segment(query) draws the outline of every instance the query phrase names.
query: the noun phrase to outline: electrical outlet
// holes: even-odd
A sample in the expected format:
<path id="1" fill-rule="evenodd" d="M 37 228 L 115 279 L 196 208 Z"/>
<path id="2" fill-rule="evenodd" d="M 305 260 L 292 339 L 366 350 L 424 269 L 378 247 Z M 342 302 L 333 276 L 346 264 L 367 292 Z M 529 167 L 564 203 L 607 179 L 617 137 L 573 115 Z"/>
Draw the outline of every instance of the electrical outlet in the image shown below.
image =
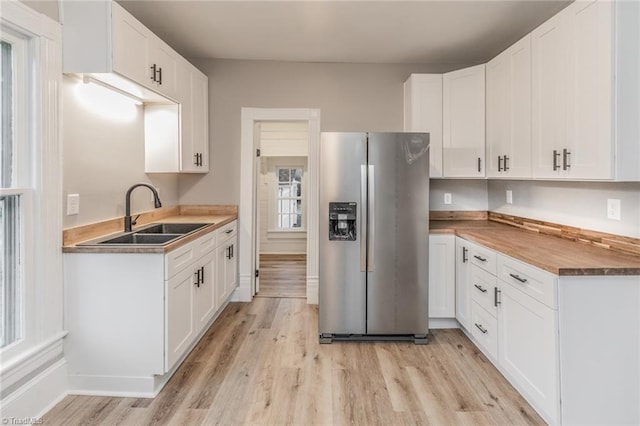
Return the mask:
<path id="1" fill-rule="evenodd" d="M 506 203 L 509 204 L 513 204 L 513 195 L 512 190 L 506 190 Z"/>
<path id="2" fill-rule="evenodd" d="M 621 220 L 621 201 L 618 199 L 608 199 L 607 202 L 607 215 L 608 219 L 617 220 Z"/>
<path id="3" fill-rule="evenodd" d="M 447 205 L 451 205 L 452 203 L 452 194 L 450 193 L 445 193 L 444 196 L 444 204 Z"/>
<path id="4" fill-rule="evenodd" d="M 79 194 L 68 194 L 67 199 L 67 215 L 75 215 L 79 214 Z"/>

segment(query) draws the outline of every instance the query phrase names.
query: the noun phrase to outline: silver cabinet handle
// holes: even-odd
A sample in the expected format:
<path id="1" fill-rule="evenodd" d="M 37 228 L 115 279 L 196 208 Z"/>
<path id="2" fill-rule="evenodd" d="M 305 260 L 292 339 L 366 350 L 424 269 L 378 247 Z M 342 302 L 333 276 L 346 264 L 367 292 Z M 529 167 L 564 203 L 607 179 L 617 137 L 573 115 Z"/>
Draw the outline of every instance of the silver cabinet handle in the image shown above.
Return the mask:
<path id="1" fill-rule="evenodd" d="M 475 258 L 480 261 L 482 262 L 486 262 L 487 260 L 486 258 L 476 255 L 474 255 L 474 259 Z"/>
<path id="2" fill-rule="evenodd" d="M 502 156 L 498 156 L 498 172 L 502 171 Z"/>
<path id="3" fill-rule="evenodd" d="M 484 293 L 488 292 L 487 291 L 487 289 L 486 289 L 481 286 L 477 284 L 474 284 L 474 288 L 475 287 L 480 291 Z"/>
<path id="4" fill-rule="evenodd" d="M 568 156 L 571 155 L 570 150 L 569 152 L 567 148 L 563 149 L 563 164 L 562 168 L 563 170 L 567 170 L 571 167 L 569 163 L 568 162 Z"/>
<path id="5" fill-rule="evenodd" d="M 507 171 L 509 170 L 508 163 L 509 157 L 506 155 L 504 155 L 504 160 L 503 171 Z"/>
<path id="6" fill-rule="evenodd" d="M 478 172 L 481 172 L 482 171 L 481 166 L 481 157 L 478 157 L 477 161 L 478 167 Z"/>
<path id="7" fill-rule="evenodd" d="M 368 256 L 368 271 L 374 271 L 375 265 L 374 258 L 375 236 L 375 170 L 373 165 L 369 165 L 368 186 L 368 200 L 369 204 L 368 209 L 369 233 L 368 237 L 369 243 L 368 247 L 369 251 Z"/>
<path id="8" fill-rule="evenodd" d="M 367 172 L 366 165 L 361 165 L 361 196 L 359 212 L 360 218 L 360 262 L 361 272 L 366 272 L 366 217 L 364 208 L 366 199 L 367 191 Z"/>
<path id="9" fill-rule="evenodd" d="M 560 167 L 560 165 L 558 165 L 558 158 L 560 155 L 560 154 L 557 150 L 553 150 L 553 171 L 555 171 L 559 169 Z"/>
<path id="10" fill-rule="evenodd" d="M 501 292 L 501 291 L 498 287 L 494 287 L 494 306 L 496 307 L 501 304 L 500 296 Z"/>
<path id="11" fill-rule="evenodd" d="M 522 283 L 526 283 L 528 279 L 522 278 L 518 275 L 510 273 L 509 275 L 513 278 Z"/>
<path id="12" fill-rule="evenodd" d="M 481 325 L 477 323 L 474 323 L 475 326 L 484 334 L 485 334 L 489 331 L 487 330 Z"/>
<path id="13" fill-rule="evenodd" d="M 467 255 L 468 251 L 468 249 L 466 247 L 462 247 L 462 261 L 463 263 L 467 263 L 468 259 Z"/>

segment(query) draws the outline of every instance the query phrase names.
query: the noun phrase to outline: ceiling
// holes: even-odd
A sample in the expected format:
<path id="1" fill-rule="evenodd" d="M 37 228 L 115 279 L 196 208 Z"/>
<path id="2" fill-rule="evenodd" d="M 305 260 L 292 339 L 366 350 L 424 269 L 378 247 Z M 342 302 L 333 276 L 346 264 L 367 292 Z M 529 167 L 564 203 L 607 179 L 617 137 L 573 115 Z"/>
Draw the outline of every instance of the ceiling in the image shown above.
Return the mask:
<path id="1" fill-rule="evenodd" d="M 446 65 L 468 65 L 486 62 L 567 5 L 570 1 L 545 0 L 455 1 L 450 0 L 430 1 L 255 1 L 119 0 L 120 4 L 182 55 L 191 58 L 217 58 L 315 62 L 400 63 Z"/>

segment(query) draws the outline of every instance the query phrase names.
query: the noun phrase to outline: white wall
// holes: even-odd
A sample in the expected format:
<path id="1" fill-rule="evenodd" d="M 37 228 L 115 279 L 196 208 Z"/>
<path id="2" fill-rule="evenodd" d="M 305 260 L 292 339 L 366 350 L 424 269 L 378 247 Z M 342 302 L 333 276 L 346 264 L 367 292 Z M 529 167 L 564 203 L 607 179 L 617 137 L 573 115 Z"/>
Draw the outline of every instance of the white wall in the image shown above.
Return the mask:
<path id="1" fill-rule="evenodd" d="M 209 77 L 210 145 L 211 172 L 207 176 L 186 175 L 180 176 L 179 190 L 181 203 L 195 203 L 238 204 L 240 187 L 240 115 L 242 107 L 287 108 L 319 108 L 321 112 L 321 131 L 403 131 L 403 83 L 412 72 L 441 72 L 445 68 L 423 65 L 308 63 L 203 59 L 191 61 Z"/>
<path id="2" fill-rule="evenodd" d="M 484 211 L 488 210 L 487 188 L 488 184 L 488 180 L 471 180 L 463 179 L 459 180 L 447 179 L 430 179 L 430 192 L 429 209 L 436 211 L 467 211 L 480 210 Z M 452 196 L 452 204 L 448 205 L 444 205 L 444 194 L 449 192 Z"/>
<path id="3" fill-rule="evenodd" d="M 137 106 L 132 114 L 118 118 L 102 116 L 81 100 L 77 92 L 77 87 L 83 84 L 73 76 L 63 76 L 62 96 L 63 102 L 63 179 L 64 200 L 69 193 L 80 193 L 80 215 L 66 216 L 66 201 L 64 205 L 64 227 L 68 228 L 98 221 L 124 216 L 125 192 L 131 185 L 140 182 L 150 183 L 159 189 L 160 198 L 164 207 L 178 204 L 178 176 L 170 174 L 144 174 L 144 126 L 142 106 Z M 152 194 L 145 188 L 137 188 L 132 194 L 132 212 L 139 212 L 153 209 Z"/>
<path id="4" fill-rule="evenodd" d="M 639 238 L 640 234 L 640 183 L 563 182 L 533 181 L 513 181 L 491 180 L 488 185 L 488 196 L 489 210 L 493 211 L 599 231 Z M 607 219 L 607 202 L 608 198 L 621 199 L 621 221 Z M 513 191 L 513 204 L 506 204 L 505 198 L 507 188 Z"/>

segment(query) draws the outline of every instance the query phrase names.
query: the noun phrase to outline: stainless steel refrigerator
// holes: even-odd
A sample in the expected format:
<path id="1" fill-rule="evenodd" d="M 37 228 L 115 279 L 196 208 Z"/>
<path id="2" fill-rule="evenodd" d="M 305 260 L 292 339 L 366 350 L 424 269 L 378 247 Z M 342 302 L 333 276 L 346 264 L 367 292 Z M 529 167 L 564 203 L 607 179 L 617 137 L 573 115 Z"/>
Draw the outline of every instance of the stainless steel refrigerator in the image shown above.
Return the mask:
<path id="1" fill-rule="evenodd" d="M 329 343 L 335 340 L 411 340 L 425 344 L 428 331 L 428 304 L 429 138 L 428 133 L 322 133 L 320 148 L 320 259 L 319 294 L 319 331 L 321 343 Z"/>

